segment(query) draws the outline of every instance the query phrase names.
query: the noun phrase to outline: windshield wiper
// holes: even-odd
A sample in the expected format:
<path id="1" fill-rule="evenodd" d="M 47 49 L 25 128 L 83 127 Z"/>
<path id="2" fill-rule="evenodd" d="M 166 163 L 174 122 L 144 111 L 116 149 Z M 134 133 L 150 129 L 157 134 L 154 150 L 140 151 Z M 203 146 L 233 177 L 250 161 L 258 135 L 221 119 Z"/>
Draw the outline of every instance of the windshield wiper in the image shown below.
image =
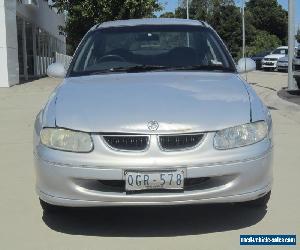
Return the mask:
<path id="1" fill-rule="evenodd" d="M 168 69 L 170 67 L 159 65 L 133 65 L 135 66 L 125 67 L 118 67 L 109 69 L 108 71 L 113 72 L 126 72 L 130 73 L 139 72 L 149 71 L 156 70 L 164 69 Z"/>
<path id="2" fill-rule="evenodd" d="M 153 65 L 133 65 L 135 66 L 123 67 L 118 67 L 107 69 L 93 70 L 91 71 L 79 72 L 73 75 L 91 75 L 104 74 L 118 72 L 134 73 L 152 71 L 158 70 L 169 71 L 182 71 L 186 70 L 203 71 L 215 71 L 230 72 L 234 72 L 234 69 L 230 68 L 227 68 L 221 65 L 202 65 L 180 66 L 173 66 Z"/>
<path id="3" fill-rule="evenodd" d="M 79 72 L 73 75 L 91 75 L 104 74 L 118 72 L 124 72 L 129 73 L 142 72 L 156 70 L 169 68 L 169 67 L 157 65 L 133 65 L 135 66 L 123 67 L 119 67 L 95 70 Z"/>
<path id="4" fill-rule="evenodd" d="M 234 69 L 222 66 L 223 65 L 201 65 L 181 66 L 172 66 L 152 65 L 134 65 L 136 66 L 126 67 L 113 68 L 108 71 L 113 72 L 128 72 L 130 73 L 147 71 L 158 70 L 164 70 L 171 71 L 176 70 L 193 70 L 214 71 L 233 72 L 234 72 Z"/>

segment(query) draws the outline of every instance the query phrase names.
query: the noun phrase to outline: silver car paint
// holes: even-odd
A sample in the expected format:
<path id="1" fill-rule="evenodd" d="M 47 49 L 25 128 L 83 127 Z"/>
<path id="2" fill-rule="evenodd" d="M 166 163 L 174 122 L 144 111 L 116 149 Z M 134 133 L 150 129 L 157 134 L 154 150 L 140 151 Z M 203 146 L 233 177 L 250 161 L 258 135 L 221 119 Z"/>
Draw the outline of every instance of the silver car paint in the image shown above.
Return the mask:
<path id="1" fill-rule="evenodd" d="M 150 149 L 141 153 L 133 153 L 117 152 L 109 149 L 98 135 L 94 135 L 95 150 L 88 154 L 81 154 L 51 150 L 41 145 L 37 148 L 38 152 L 35 156 L 37 179 L 37 190 L 41 198 L 50 203 L 59 205 L 74 206 L 131 205 L 177 203 L 177 202 L 188 203 L 191 199 L 193 203 L 222 202 L 233 202 L 249 200 L 257 198 L 270 190 L 272 181 L 272 148 L 268 139 L 256 144 L 246 147 L 239 148 L 228 151 L 218 151 L 213 148 L 213 142 L 214 133 L 209 133 L 200 146 L 193 150 L 180 152 L 162 152 L 157 145 L 156 135 L 152 135 Z M 186 168 L 187 178 L 210 177 L 222 182 L 222 184 L 208 188 L 176 194 L 166 193 L 126 195 L 126 193 L 99 191 L 95 187 L 98 180 L 124 180 L 123 169 L 136 169 L 153 170 L 180 168 Z"/>
<path id="2" fill-rule="evenodd" d="M 250 109 L 251 109 L 250 116 L 250 121 L 253 122 L 262 120 L 266 120 L 266 118 L 268 115 L 268 109 L 257 95 L 253 88 L 240 76 L 239 77 L 242 82 L 243 82 L 246 89 L 248 93 L 249 97 Z"/>
<path id="3" fill-rule="evenodd" d="M 102 192 L 97 190 L 97 179 L 119 180 L 123 179 L 123 169 L 111 167 L 66 165 L 46 162 L 38 158 L 36 158 L 38 180 L 37 185 L 37 191 L 40 197 L 45 201 L 51 204 L 67 206 L 103 206 L 126 205 L 153 205 L 176 204 L 204 203 L 227 202 L 240 202 L 255 199 L 265 194 L 271 189 L 272 179 L 272 169 L 270 165 L 272 161 L 272 154 L 268 153 L 260 158 L 243 161 L 223 163 L 217 163 L 209 165 L 188 165 L 188 163 L 181 165 L 174 159 L 169 161 L 166 167 L 164 162 L 158 169 L 171 169 L 175 166 L 186 167 L 187 178 L 206 177 L 211 177 L 220 182 L 218 186 L 214 186 L 203 188 L 202 190 L 186 191 L 182 193 L 145 193 L 128 195 L 124 192 Z M 122 168 L 139 169 L 141 165 L 149 166 L 139 159 L 130 161 Z M 114 157 L 115 166 L 121 162 Z M 154 169 L 149 167 L 143 167 L 147 169 Z M 133 161 L 135 165 L 129 165 Z"/>
<path id="4" fill-rule="evenodd" d="M 250 107 L 248 94 L 243 83 L 235 74 L 227 73 L 159 72 L 151 72 L 142 74 L 121 74 L 86 76 L 66 79 L 58 92 L 56 99 L 56 126 L 90 132 L 112 132 L 135 133 L 150 133 L 146 123 L 151 120 L 159 121 L 159 129 L 151 133 L 160 133 L 213 131 L 250 122 Z M 90 98 L 81 98 L 86 95 Z"/>
<path id="5" fill-rule="evenodd" d="M 216 130 L 257 120 L 268 120 L 268 111 L 251 87 L 236 73 L 195 72 L 150 72 L 133 74 L 114 74 L 68 78 L 56 89 L 43 109 L 37 116 L 34 132 L 34 155 L 37 178 L 36 186 L 39 197 L 48 203 L 65 206 L 147 205 L 184 204 L 196 203 L 237 202 L 255 199 L 265 194 L 271 189 L 272 179 L 272 143 L 271 136 L 260 142 L 249 146 L 227 150 L 216 150 L 213 146 L 213 140 Z M 180 167 L 186 168 L 186 178 L 210 177 L 219 182 L 219 185 L 181 193 L 164 193 L 128 195 L 124 193 L 99 191 L 95 187 L 97 180 L 124 180 L 123 171 L 127 169 L 170 169 Z M 78 153 L 66 152 L 50 149 L 40 144 L 40 130 L 44 127 L 54 127 L 56 126 L 91 132 L 94 143 L 94 150 L 89 153 Z M 143 133 L 150 136 L 150 148 L 143 152 L 120 152 L 110 149 L 101 138 L 101 132 Z M 206 136 L 199 146 L 187 151 L 165 152 L 160 149 L 156 139 L 159 134 L 172 134 L 185 132 L 205 132 Z M 155 21 L 140 20 L 117 22 L 104 25 L 132 25 Z M 158 131 L 150 131 L 147 127 L 147 122 L 156 119 L 160 124 Z M 175 19 L 174 24 L 182 22 Z"/>
<path id="6" fill-rule="evenodd" d="M 272 181 L 272 150 L 271 141 L 267 139 L 253 145 L 229 150 L 216 150 L 213 146 L 214 132 L 209 132 L 200 146 L 192 150 L 177 152 L 163 152 L 157 144 L 156 135 L 151 135 L 150 148 L 144 152 L 118 152 L 110 149 L 104 142 L 98 134 L 93 135 L 93 140 L 95 144 L 95 148 L 93 152 L 86 154 L 82 154 L 52 150 L 38 144 L 36 150 L 35 161 L 37 176 L 37 191 L 40 197 L 47 202 L 52 204 L 70 206 L 88 206 L 129 205 L 195 203 L 220 202 L 235 202 L 249 200 L 257 198 L 270 190 Z M 186 168 L 187 178 L 208 177 L 221 181 L 220 185 L 215 186 L 201 190 L 190 191 L 178 194 L 169 193 L 126 195 L 126 193 L 97 191 L 95 187 L 97 180 L 124 180 L 123 170 L 130 169 L 142 169 L 153 170 L 179 168 Z"/>

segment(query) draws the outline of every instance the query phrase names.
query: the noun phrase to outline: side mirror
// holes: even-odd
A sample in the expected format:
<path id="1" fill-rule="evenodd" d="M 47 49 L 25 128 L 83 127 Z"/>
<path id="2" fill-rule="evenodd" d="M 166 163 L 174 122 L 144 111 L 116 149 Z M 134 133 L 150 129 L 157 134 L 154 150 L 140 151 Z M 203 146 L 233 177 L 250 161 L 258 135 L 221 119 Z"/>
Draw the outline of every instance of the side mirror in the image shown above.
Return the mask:
<path id="1" fill-rule="evenodd" d="M 241 58 L 238 62 L 237 69 L 238 73 L 244 73 L 248 72 L 253 71 L 256 69 L 256 65 L 255 61 L 250 58 Z"/>
<path id="2" fill-rule="evenodd" d="M 58 78 L 64 78 L 66 74 L 66 71 L 63 64 L 59 63 L 53 63 L 49 65 L 47 70 L 47 74 L 49 77 Z"/>

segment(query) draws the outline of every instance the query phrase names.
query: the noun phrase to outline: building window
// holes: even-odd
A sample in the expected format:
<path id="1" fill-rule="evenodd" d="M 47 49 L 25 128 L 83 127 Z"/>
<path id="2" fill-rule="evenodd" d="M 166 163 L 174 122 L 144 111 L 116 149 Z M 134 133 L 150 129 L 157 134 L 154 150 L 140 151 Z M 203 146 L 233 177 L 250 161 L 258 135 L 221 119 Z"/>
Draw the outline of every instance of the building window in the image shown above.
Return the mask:
<path id="1" fill-rule="evenodd" d="M 27 80 L 38 77 L 45 76 L 47 71 L 48 66 L 54 61 L 55 56 L 55 52 L 62 53 L 64 52 L 65 43 L 61 41 L 55 37 L 31 23 L 18 16 L 17 17 L 17 27 L 18 49 L 19 71 L 21 81 Z"/>
<path id="2" fill-rule="evenodd" d="M 25 80 L 24 69 L 24 52 L 23 48 L 24 44 L 23 39 L 23 20 L 19 17 L 17 15 L 17 32 L 18 48 L 18 52 L 19 70 L 19 74 L 20 80 Z"/>
<path id="3" fill-rule="evenodd" d="M 27 66 L 27 74 L 29 79 L 35 77 L 35 62 L 33 44 L 33 27 L 31 23 L 26 21 L 25 24 L 26 45 Z"/>

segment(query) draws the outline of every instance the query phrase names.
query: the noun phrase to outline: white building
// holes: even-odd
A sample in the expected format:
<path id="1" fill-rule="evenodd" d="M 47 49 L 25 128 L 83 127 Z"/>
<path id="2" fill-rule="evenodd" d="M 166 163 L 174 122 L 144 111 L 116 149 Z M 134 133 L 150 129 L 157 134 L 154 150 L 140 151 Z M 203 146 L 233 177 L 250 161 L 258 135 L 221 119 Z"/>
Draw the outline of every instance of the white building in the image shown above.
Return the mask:
<path id="1" fill-rule="evenodd" d="M 55 52 L 62 53 L 66 53 L 66 46 L 65 37 L 60 35 L 58 26 L 64 26 L 65 22 L 65 16 L 57 13 L 55 9 L 51 9 L 47 0 L 0 0 L 0 87 L 7 87 L 38 77 L 45 75 L 47 67 L 53 60 Z"/>

